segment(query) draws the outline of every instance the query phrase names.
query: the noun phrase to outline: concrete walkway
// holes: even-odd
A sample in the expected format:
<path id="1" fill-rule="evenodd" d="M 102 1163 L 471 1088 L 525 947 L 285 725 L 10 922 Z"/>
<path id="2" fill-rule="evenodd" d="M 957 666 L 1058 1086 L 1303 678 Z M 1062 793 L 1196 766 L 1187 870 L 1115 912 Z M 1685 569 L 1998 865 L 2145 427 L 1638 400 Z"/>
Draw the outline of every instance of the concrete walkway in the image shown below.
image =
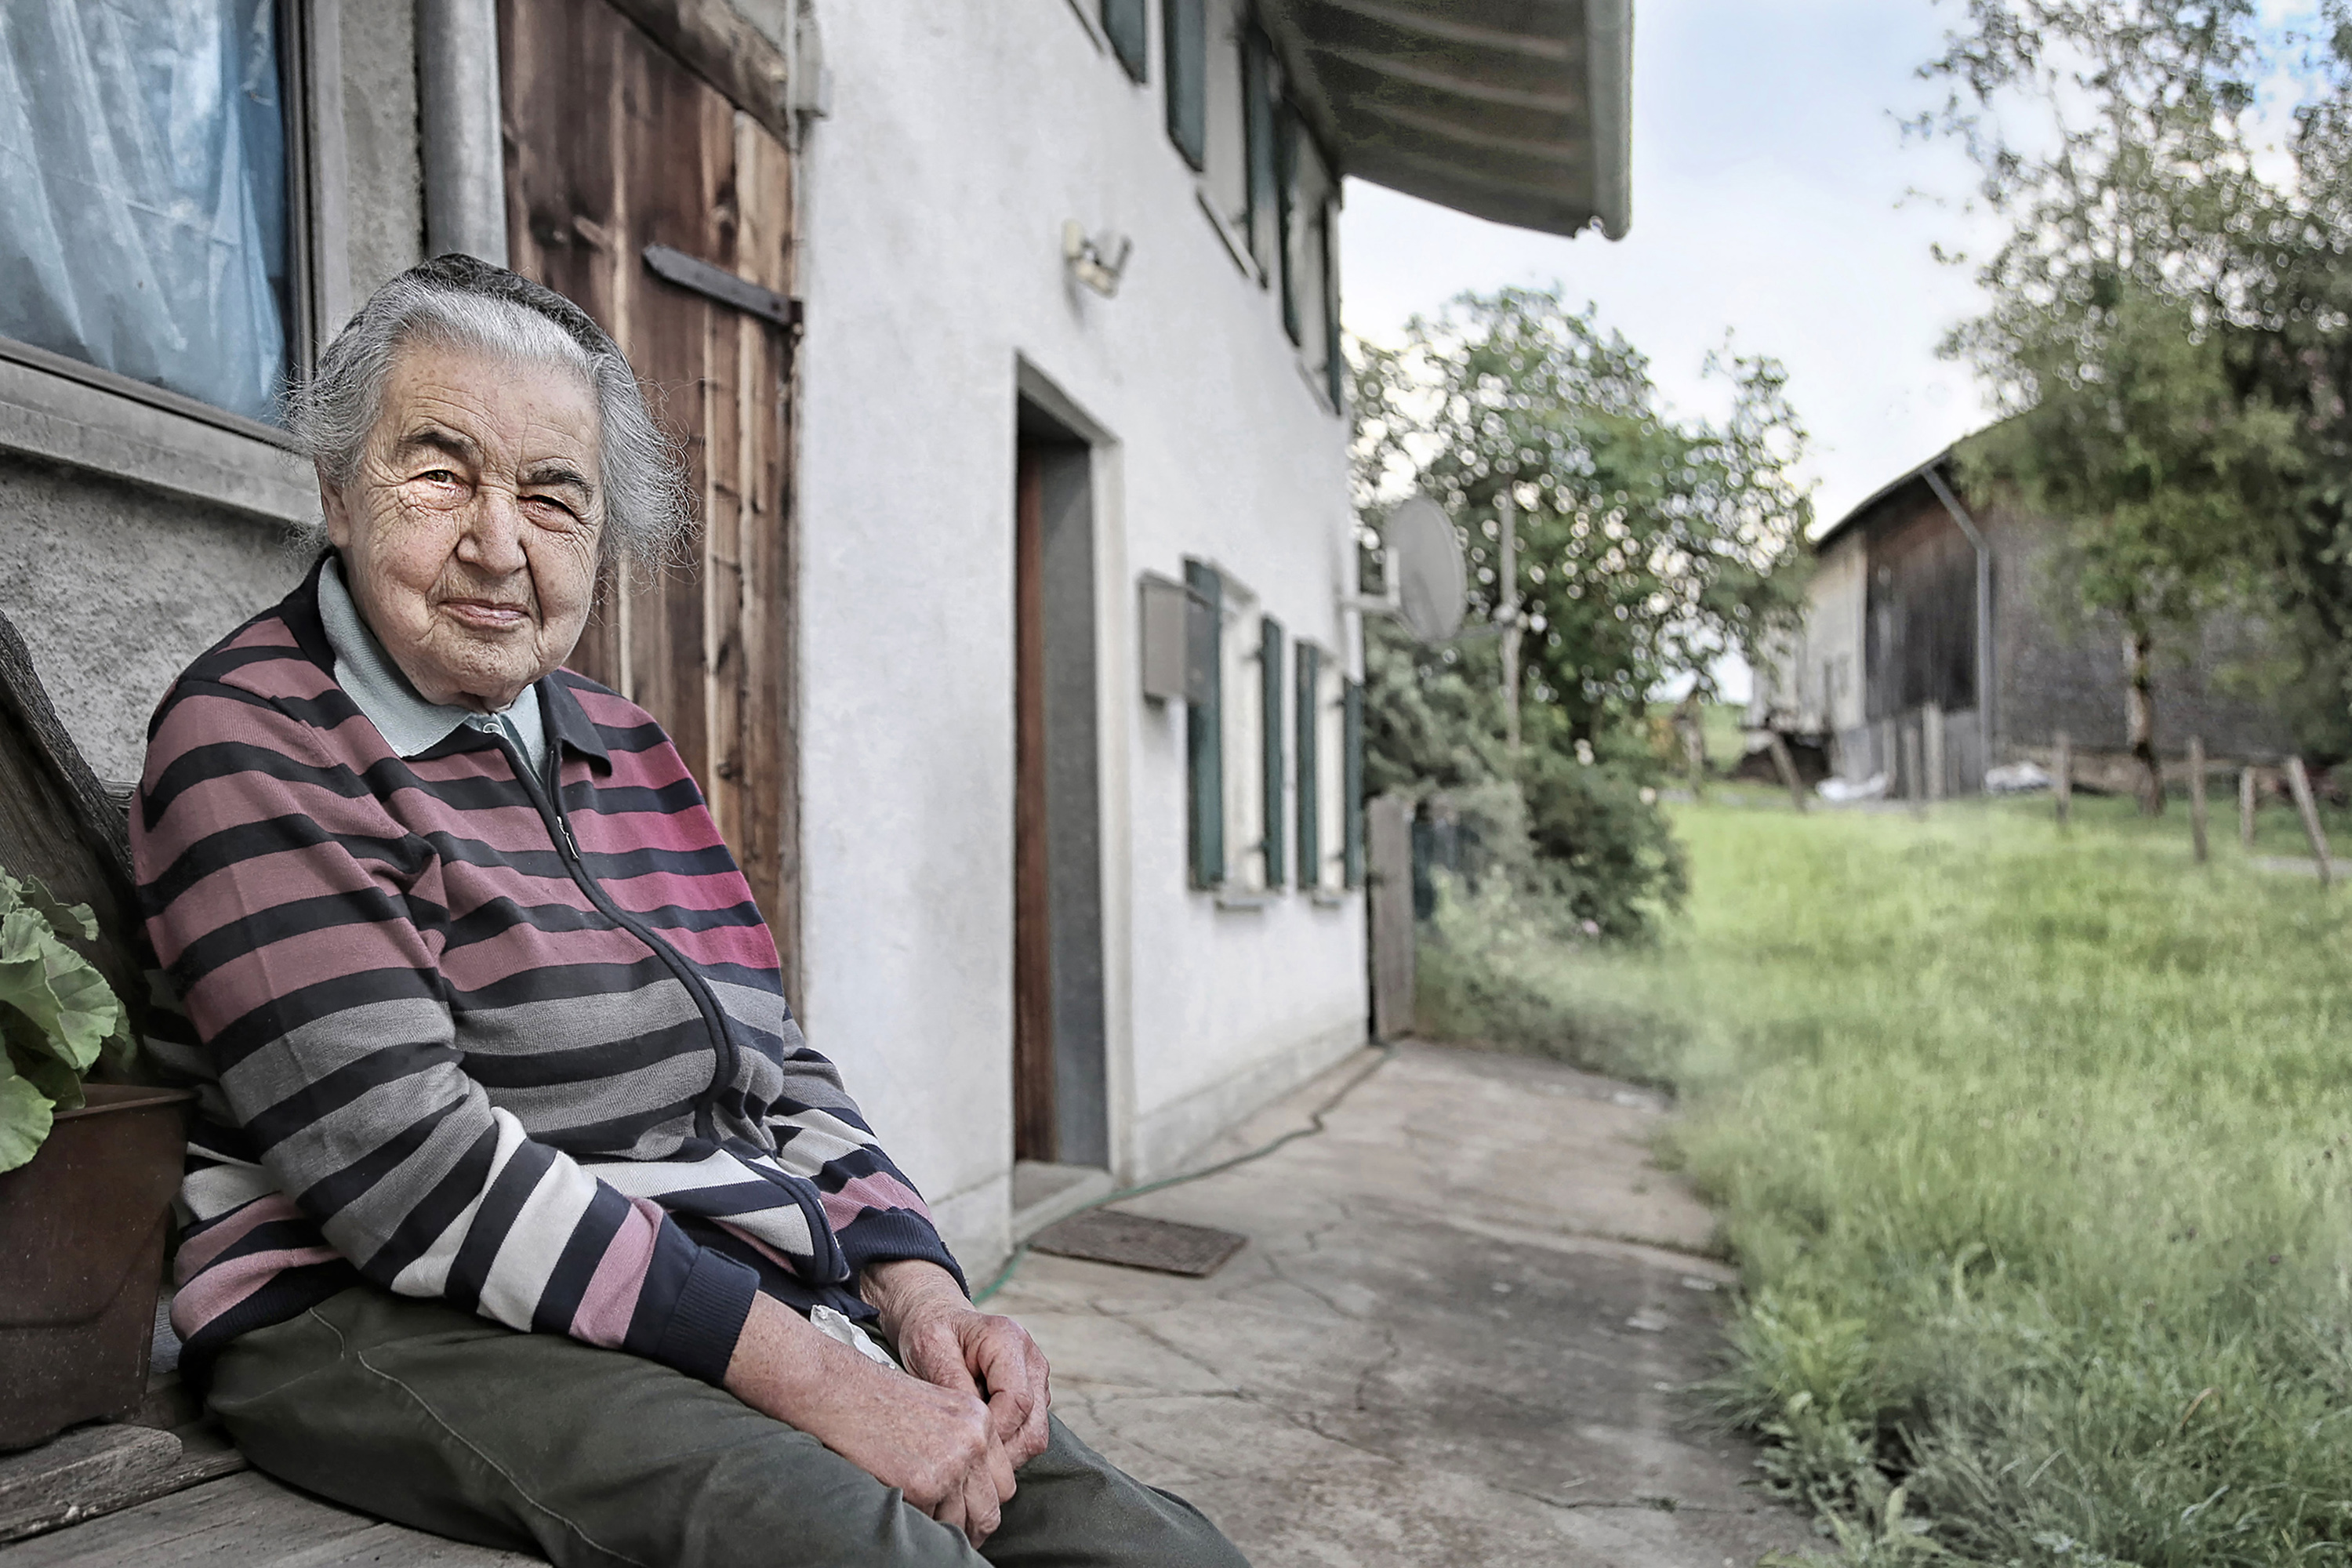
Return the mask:
<path id="1" fill-rule="evenodd" d="M 1234 1170 L 1118 1205 L 1128 1210 L 1245 1232 L 1251 1244 L 1209 1279 L 1193 1280 L 1032 1253 L 991 1305 L 1025 1321 L 1053 1360 L 1057 1410 L 1075 1430 L 1142 1479 L 1182 1492 L 1224 1526 L 1258 1568 L 1465 1568 L 1493 1563 L 1717 1568 L 1813 1542 L 1804 1520 L 1757 1494 L 1751 1450 L 1701 1428 L 1685 1387 L 1716 1369 L 1728 1268 L 1703 1255 L 1712 1221 L 1684 1185 L 1648 1161 L 1665 1109 L 1654 1094 L 1523 1058 L 1407 1045 L 1327 1117 L 1328 1130 Z M 1255 1120 L 1201 1161 L 1253 1147 L 1297 1124 L 1373 1058 L 1366 1052 Z"/>

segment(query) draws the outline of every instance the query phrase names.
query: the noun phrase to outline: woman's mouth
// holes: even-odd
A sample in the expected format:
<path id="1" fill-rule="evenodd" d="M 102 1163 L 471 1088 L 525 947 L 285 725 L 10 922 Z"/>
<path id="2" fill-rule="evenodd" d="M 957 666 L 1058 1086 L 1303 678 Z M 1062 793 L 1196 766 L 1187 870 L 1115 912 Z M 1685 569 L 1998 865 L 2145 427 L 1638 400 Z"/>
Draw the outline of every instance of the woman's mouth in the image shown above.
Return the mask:
<path id="1" fill-rule="evenodd" d="M 468 629 L 491 634 L 509 632 L 529 625 L 530 617 L 527 606 L 519 604 L 475 599 L 453 599 L 442 601 L 442 611 Z"/>

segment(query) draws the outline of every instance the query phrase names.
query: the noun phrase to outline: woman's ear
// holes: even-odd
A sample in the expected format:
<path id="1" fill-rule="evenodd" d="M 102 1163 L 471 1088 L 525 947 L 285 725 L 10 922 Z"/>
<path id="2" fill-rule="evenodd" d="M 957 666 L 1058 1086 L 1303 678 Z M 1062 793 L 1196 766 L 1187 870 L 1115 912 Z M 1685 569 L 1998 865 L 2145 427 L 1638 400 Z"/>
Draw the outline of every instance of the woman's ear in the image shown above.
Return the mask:
<path id="1" fill-rule="evenodd" d="M 338 550 L 347 548 L 350 542 L 351 524 L 343 487 L 334 484 L 321 470 L 318 476 L 320 502 L 328 540 Z"/>

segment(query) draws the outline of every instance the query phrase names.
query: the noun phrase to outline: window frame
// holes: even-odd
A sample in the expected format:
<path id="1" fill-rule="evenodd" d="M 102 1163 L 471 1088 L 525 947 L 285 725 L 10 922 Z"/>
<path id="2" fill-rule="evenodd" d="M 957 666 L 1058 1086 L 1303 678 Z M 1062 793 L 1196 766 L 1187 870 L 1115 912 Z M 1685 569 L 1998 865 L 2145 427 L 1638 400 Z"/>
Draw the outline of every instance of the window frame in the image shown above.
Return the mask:
<path id="1" fill-rule="evenodd" d="M 55 462 L 202 502 L 289 522 L 314 521 L 319 512 L 315 479 L 294 456 L 295 442 L 284 429 L 37 345 L 0 335 L 0 451 Z M 330 325 L 340 326 L 350 311 L 347 184 L 341 48 L 341 0 L 274 0 L 287 147 L 287 229 L 289 248 L 287 363 L 290 381 L 308 375 Z"/>

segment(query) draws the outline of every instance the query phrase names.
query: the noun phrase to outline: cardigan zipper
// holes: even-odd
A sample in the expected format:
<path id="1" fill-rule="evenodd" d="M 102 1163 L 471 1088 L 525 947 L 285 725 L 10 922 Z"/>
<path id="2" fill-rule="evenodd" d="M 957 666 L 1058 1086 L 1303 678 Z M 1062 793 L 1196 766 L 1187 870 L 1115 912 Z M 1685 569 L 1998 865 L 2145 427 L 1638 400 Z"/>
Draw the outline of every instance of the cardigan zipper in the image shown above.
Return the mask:
<path id="1" fill-rule="evenodd" d="M 587 871 L 557 793 L 541 784 L 517 743 L 503 730 L 492 732 L 550 833 L 551 840 L 572 879 L 603 914 L 649 947 L 681 983 L 698 1007 L 713 1045 L 717 1066 L 711 1087 L 711 1096 L 735 1082 L 740 1071 L 740 1052 L 715 997 L 694 966 L 648 926 L 619 907 Z M 716 1142 L 715 1109 L 706 1104 L 697 1108 L 697 1131 Z M 557 768 L 560 744 L 551 737 L 551 775 Z"/>

